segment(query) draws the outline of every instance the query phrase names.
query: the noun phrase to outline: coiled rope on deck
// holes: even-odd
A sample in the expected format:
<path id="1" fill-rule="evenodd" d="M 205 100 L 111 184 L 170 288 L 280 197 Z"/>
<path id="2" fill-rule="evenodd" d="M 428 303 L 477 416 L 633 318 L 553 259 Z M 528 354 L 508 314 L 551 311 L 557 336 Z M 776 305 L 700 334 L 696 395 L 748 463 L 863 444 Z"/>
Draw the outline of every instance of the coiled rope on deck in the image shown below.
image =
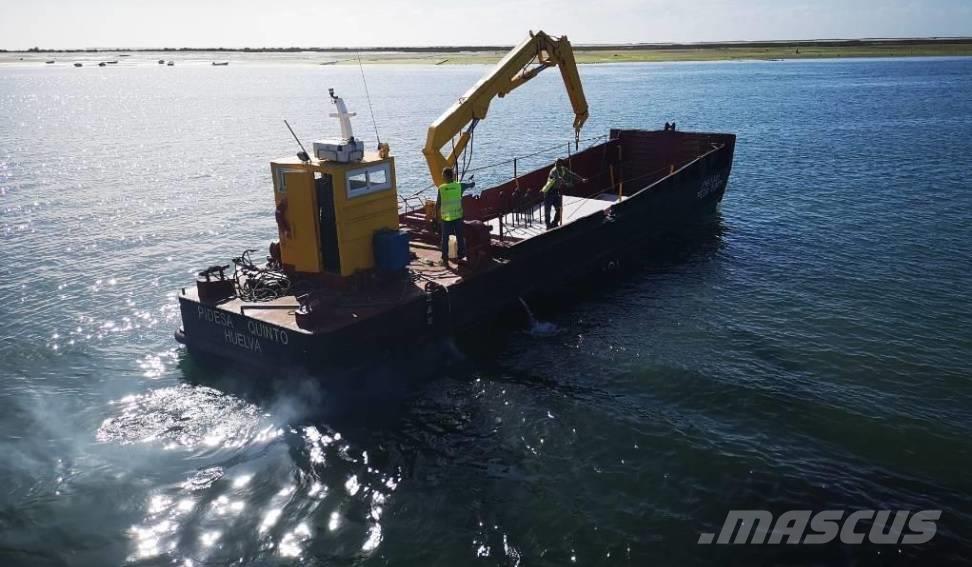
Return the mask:
<path id="1" fill-rule="evenodd" d="M 272 261 L 265 267 L 260 267 L 255 264 L 250 255 L 256 250 L 248 249 L 243 252 L 241 256 L 231 259 L 235 265 L 234 279 L 237 296 L 242 300 L 248 302 L 266 302 L 289 295 L 291 290 L 291 279 Z"/>

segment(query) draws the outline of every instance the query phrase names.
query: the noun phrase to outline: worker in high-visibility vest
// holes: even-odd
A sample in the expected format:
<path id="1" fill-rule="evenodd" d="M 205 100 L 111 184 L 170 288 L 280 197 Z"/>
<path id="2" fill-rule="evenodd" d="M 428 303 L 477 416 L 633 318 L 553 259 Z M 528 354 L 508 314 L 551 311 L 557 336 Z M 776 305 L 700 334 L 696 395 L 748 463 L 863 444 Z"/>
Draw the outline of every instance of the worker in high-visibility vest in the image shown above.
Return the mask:
<path id="1" fill-rule="evenodd" d="M 547 229 L 559 226 L 561 222 L 563 197 L 562 192 L 575 181 L 585 183 L 589 180 L 576 174 L 567 168 L 566 160 L 559 158 L 549 173 L 547 182 L 541 190 L 544 196 L 544 218 Z M 555 217 L 551 219 L 551 208 L 555 209 Z"/>
<path id="2" fill-rule="evenodd" d="M 462 195 L 465 190 L 472 188 L 475 184 L 471 182 L 467 183 L 455 181 L 454 171 L 451 167 L 443 168 L 442 176 L 445 182 L 438 187 L 438 204 L 441 222 L 440 226 L 442 261 L 442 265 L 448 265 L 449 245 L 449 235 L 455 235 L 457 242 L 457 253 L 459 261 L 465 257 L 465 245 L 463 231 L 463 220 Z"/>

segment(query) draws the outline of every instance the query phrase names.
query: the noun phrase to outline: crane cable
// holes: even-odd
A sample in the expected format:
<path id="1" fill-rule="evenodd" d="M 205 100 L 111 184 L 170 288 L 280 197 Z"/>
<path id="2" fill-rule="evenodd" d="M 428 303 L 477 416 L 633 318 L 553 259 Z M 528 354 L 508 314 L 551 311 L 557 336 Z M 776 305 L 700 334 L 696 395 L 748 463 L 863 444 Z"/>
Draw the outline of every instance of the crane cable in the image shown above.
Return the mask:
<path id="1" fill-rule="evenodd" d="M 469 136 L 469 142 L 463 150 L 462 157 L 463 162 L 461 171 L 458 177 L 459 181 L 462 181 L 473 160 L 474 150 L 474 129 L 479 120 L 475 119 L 468 130 Z"/>
<path id="2" fill-rule="evenodd" d="M 459 166 L 459 156 L 455 165 L 458 170 L 458 180 L 462 181 L 466 173 L 470 171 L 474 172 L 483 168 L 475 168 L 469 169 L 473 162 L 474 148 L 474 130 L 480 119 L 473 118 L 467 132 L 469 135 L 469 141 L 467 145 L 463 150 L 461 155 L 462 161 L 462 166 L 460 170 Z M 520 69 L 520 75 L 527 74 L 529 66 L 535 62 L 539 65 L 545 66 L 542 60 L 542 53 L 543 49 L 538 44 L 536 54 Z M 580 142 L 580 131 L 575 128 L 575 151 L 577 150 Z M 455 140 L 453 137 L 453 152 L 454 150 Z M 459 102 L 462 102 L 462 97 Z"/>

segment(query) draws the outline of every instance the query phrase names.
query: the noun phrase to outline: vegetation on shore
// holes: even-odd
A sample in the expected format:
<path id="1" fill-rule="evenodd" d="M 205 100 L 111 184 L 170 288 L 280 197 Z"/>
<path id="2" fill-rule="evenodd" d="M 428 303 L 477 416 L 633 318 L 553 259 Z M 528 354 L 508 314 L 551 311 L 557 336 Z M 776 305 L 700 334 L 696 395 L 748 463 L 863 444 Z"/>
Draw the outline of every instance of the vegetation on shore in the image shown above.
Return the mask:
<path id="1" fill-rule="evenodd" d="M 602 49 L 575 48 L 575 56 L 578 63 L 585 64 L 623 62 L 653 62 L 800 59 L 831 58 L 953 56 L 972 56 L 972 40 L 966 43 L 956 44 L 925 43 L 901 45 L 856 45 L 836 46 L 814 45 L 734 46 L 664 47 L 650 47 Z M 505 51 L 487 52 L 430 53 L 395 57 L 387 53 L 361 53 L 362 61 L 370 63 L 404 62 L 449 64 L 494 63 L 504 55 Z"/>
<path id="2" fill-rule="evenodd" d="M 697 61 L 800 59 L 821 58 L 947 56 L 972 56 L 972 38 L 949 38 L 943 39 L 847 40 L 677 44 L 574 45 L 578 63 Z M 26 55 L 25 60 L 41 55 L 64 54 L 75 56 L 91 53 L 163 53 L 167 58 L 176 54 L 202 56 L 207 53 L 234 54 L 249 54 L 250 59 L 264 54 L 267 60 L 285 59 L 294 60 L 297 55 L 301 61 L 313 63 L 318 53 L 322 64 L 358 62 L 358 57 L 365 63 L 468 64 L 497 62 L 510 48 L 503 46 L 457 46 L 453 47 L 353 48 L 196 48 L 49 50 L 36 47 L 26 51 L 0 51 L 0 60 L 16 60 L 16 55 Z"/>

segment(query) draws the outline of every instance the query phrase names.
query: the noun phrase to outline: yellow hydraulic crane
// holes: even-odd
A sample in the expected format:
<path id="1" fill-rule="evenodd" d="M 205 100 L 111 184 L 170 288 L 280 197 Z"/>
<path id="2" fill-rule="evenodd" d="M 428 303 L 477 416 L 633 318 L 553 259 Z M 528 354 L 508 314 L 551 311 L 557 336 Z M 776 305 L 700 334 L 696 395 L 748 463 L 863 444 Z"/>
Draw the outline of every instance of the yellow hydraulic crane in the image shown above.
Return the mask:
<path id="1" fill-rule="evenodd" d="M 458 159 L 469 142 L 475 127 L 487 114 L 490 103 L 495 96 L 502 97 L 531 79 L 548 67 L 558 66 L 560 70 L 575 116 L 574 122 L 575 138 L 579 138 L 579 132 L 588 117 L 588 107 L 578 72 L 572 48 L 566 36 L 552 37 L 539 30 L 508 53 L 489 74 L 483 77 L 429 127 L 426 144 L 423 150 L 433 181 L 437 186 L 443 183 L 442 174 L 443 168 L 456 165 Z M 443 147 L 458 134 L 460 134 L 448 156 L 442 154 Z"/>

